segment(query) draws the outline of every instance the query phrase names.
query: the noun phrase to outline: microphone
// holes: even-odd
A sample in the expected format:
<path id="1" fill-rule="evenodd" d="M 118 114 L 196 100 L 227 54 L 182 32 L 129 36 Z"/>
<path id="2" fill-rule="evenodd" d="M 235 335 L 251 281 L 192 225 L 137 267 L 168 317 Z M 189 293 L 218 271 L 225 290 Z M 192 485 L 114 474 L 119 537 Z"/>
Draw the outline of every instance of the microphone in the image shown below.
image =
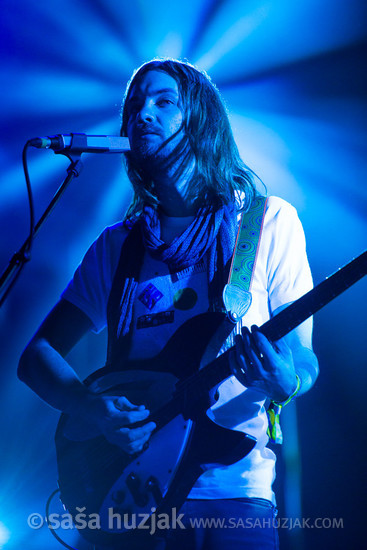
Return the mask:
<path id="1" fill-rule="evenodd" d="M 37 148 L 42 148 L 51 149 L 56 153 L 107 153 L 123 153 L 130 150 L 129 139 L 126 137 L 99 135 L 89 135 L 78 133 L 72 133 L 70 134 L 58 134 L 53 136 L 41 137 L 37 137 L 29 140 L 29 144 Z"/>

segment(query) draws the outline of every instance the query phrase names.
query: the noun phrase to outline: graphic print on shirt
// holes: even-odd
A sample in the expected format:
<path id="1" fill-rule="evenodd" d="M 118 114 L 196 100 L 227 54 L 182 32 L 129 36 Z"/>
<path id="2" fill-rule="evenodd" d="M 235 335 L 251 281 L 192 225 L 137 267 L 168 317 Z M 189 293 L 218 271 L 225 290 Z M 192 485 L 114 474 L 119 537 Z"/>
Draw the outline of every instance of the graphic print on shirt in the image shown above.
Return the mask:
<path id="1" fill-rule="evenodd" d="M 183 314 L 195 308 L 200 301 L 198 294 L 202 288 L 196 276 L 193 286 L 184 286 L 190 284 L 192 276 L 196 275 L 200 275 L 199 279 L 205 276 L 206 268 L 205 261 L 201 260 L 197 264 L 177 272 L 170 270 L 166 277 L 166 281 L 154 284 L 152 281 L 148 283 L 148 278 L 146 285 L 138 296 L 138 299 L 143 306 L 149 310 L 149 313 L 144 313 L 140 305 L 136 321 L 136 329 L 147 329 L 175 323 L 180 311 Z M 158 278 L 158 272 L 153 271 L 154 275 Z"/>
<path id="2" fill-rule="evenodd" d="M 173 300 L 173 304 L 176 309 L 183 310 L 188 310 L 193 308 L 197 302 L 198 296 L 195 290 L 191 288 L 184 288 L 178 290 L 174 295 Z"/>
<path id="3" fill-rule="evenodd" d="M 173 283 L 179 282 L 178 281 L 196 274 L 204 272 L 206 268 L 205 265 L 204 259 L 203 259 L 198 262 L 198 263 L 194 265 L 177 272 L 170 271 L 172 284 Z"/>
<path id="4" fill-rule="evenodd" d="M 192 288 L 188 287 L 189 288 L 181 288 L 177 290 L 174 294 L 173 299 L 173 304 L 176 310 L 186 311 L 194 308 L 198 300 L 198 296 L 196 291 Z M 183 280 L 197 274 L 205 272 L 206 268 L 205 263 L 203 258 L 198 263 L 194 265 L 177 272 L 170 271 L 171 280 L 173 284 Z"/>
<path id="5" fill-rule="evenodd" d="M 152 283 L 149 283 L 138 297 L 139 300 L 150 310 L 155 306 L 158 301 L 162 299 L 163 295 Z"/>
<path id="6" fill-rule="evenodd" d="M 137 319 L 137 329 L 140 329 L 156 327 L 160 325 L 174 322 L 174 311 L 165 311 L 154 314 L 149 314 L 141 316 Z"/>

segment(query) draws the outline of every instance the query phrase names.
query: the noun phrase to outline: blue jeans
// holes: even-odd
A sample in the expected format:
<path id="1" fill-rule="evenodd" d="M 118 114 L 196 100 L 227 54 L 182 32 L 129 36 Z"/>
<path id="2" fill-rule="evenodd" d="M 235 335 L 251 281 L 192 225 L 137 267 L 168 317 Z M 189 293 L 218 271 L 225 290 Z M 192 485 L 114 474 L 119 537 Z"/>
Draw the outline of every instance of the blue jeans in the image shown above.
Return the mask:
<path id="1" fill-rule="evenodd" d="M 168 530 L 166 525 L 157 526 L 154 537 L 141 531 L 136 533 L 137 537 L 121 546 L 124 550 L 224 550 L 228 549 L 235 550 L 279 550 L 279 545 L 276 518 L 277 511 L 271 502 L 260 498 L 240 498 L 236 499 L 201 500 L 195 499 L 187 500 L 177 515 L 177 525 Z"/>
<path id="2" fill-rule="evenodd" d="M 269 501 L 262 499 L 239 498 L 239 499 L 203 500 L 189 500 L 185 503 L 180 512 L 185 514 L 183 520 L 186 529 L 177 534 L 173 534 L 171 541 L 172 529 L 169 534 L 167 550 L 184 550 L 190 548 L 197 550 L 224 550 L 228 548 L 232 550 L 278 550 L 279 546 L 276 525 L 276 509 Z"/>

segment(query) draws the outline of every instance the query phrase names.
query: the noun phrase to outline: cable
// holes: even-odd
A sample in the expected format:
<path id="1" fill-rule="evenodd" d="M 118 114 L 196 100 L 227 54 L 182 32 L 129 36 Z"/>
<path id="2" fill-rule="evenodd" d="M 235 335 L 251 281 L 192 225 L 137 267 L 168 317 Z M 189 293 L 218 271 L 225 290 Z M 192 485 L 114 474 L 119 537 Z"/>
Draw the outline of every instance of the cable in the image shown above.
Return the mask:
<path id="1" fill-rule="evenodd" d="M 47 525 L 51 533 L 56 539 L 59 543 L 69 550 L 79 550 L 69 545 L 58 536 L 54 528 L 52 526 L 49 518 L 50 506 L 52 500 L 54 496 L 58 493 L 60 493 L 60 489 L 58 488 L 52 492 L 46 503 L 46 517 Z"/>
<path id="2" fill-rule="evenodd" d="M 31 139 L 24 145 L 22 156 L 23 168 L 26 182 L 29 205 L 30 223 L 27 251 L 29 255 L 33 242 L 35 221 L 34 210 L 34 206 L 33 195 L 30 180 L 27 161 L 27 152 L 31 142 Z"/>
<path id="3" fill-rule="evenodd" d="M 0 307 L 3 303 L 16 282 L 24 266 L 30 259 L 31 249 L 33 243 L 35 228 L 34 202 L 27 162 L 27 152 L 30 145 L 30 141 L 28 141 L 23 148 L 22 157 L 23 167 L 27 189 L 29 208 L 29 234 L 25 243 L 21 250 L 13 256 L 12 260 L 14 263 L 15 272 L 12 272 L 12 278 L 0 300 Z"/>

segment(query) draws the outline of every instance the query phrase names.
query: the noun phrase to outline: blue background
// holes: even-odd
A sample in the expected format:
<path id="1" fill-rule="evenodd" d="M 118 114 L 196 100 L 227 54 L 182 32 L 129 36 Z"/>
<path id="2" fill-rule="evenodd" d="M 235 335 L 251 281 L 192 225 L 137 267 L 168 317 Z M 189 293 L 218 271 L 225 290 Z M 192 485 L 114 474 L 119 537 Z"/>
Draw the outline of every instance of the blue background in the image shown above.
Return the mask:
<path id="1" fill-rule="evenodd" d="M 187 0 L 181 3 L 164 0 L 63 0 L 3 0 L 1 6 L 1 99 L 0 270 L 5 269 L 9 258 L 25 239 L 28 228 L 27 200 L 20 155 L 25 142 L 32 137 L 59 133 L 118 134 L 121 100 L 127 81 L 135 67 L 157 55 L 186 58 L 208 72 L 221 91 L 229 109 L 235 136 L 243 159 L 265 182 L 269 193 L 278 195 L 295 205 L 305 228 L 310 262 L 316 283 L 358 254 L 366 247 L 366 18 L 367 4 L 361 0 L 276 0 Z M 16 377 L 17 362 L 23 347 L 57 299 L 89 244 L 104 227 L 120 219 L 132 197 L 119 155 L 84 155 L 84 171 L 71 185 L 35 241 L 32 259 L 0 312 L 1 376 L 0 548 L 38 550 L 59 548 L 45 527 L 38 530 L 27 527 L 27 516 L 35 512 L 44 514 L 44 504 L 57 482 L 53 437 L 58 414 L 40 401 Z M 314 389 L 285 414 L 286 443 L 280 465 L 279 505 L 281 517 L 344 518 L 344 529 L 280 530 L 284 548 L 360 548 L 366 515 L 366 331 L 366 283 L 364 279 L 315 316 L 315 348 L 320 359 L 321 375 Z M 64 177 L 68 160 L 49 151 L 32 150 L 28 156 L 38 218 Z M 104 363 L 105 334 L 86 337 L 70 356 L 82 377 Z M 71 544 L 76 540 L 73 531 L 62 534 Z"/>

